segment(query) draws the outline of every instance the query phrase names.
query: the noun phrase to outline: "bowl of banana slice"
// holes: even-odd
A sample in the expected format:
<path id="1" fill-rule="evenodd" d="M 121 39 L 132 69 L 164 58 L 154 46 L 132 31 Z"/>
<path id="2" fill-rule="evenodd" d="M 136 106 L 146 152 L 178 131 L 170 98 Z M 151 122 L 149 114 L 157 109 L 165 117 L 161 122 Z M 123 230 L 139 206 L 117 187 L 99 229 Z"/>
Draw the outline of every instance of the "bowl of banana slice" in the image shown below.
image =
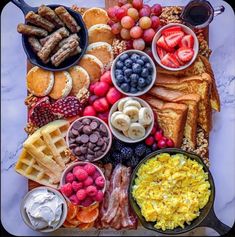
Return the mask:
<path id="1" fill-rule="evenodd" d="M 134 143 L 139 142 L 143 140 L 150 134 L 154 124 L 154 114 L 149 104 L 142 99 L 137 97 L 124 97 L 116 102 L 112 107 L 109 114 L 109 126 L 112 133 L 115 137 L 124 142 L 129 143 Z"/>

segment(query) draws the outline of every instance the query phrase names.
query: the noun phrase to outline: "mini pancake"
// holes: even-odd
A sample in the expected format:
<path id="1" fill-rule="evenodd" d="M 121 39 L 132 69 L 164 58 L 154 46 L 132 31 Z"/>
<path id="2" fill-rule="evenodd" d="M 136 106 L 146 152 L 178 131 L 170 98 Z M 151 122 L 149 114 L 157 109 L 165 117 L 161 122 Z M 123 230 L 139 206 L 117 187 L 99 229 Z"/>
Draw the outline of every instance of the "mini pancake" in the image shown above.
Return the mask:
<path id="1" fill-rule="evenodd" d="M 54 76 L 53 72 L 45 70 L 36 66 L 35 66 L 28 72 L 26 80 L 27 80 L 27 89 L 34 95 L 39 97 L 48 95 L 51 91 L 53 87 L 54 83 Z"/>
<path id="2" fill-rule="evenodd" d="M 92 83 L 98 81 L 100 78 L 103 72 L 103 64 L 98 58 L 94 56 L 89 54 L 85 54 L 82 58 L 79 63 L 79 67 L 80 66 L 85 69 L 88 73 L 90 78 L 90 82 Z"/>
<path id="3" fill-rule="evenodd" d="M 54 73 L 54 85 L 51 92 L 50 91 L 49 96 L 53 99 L 59 99 L 67 96 L 70 92 L 72 88 L 72 78 L 68 72 L 66 71 L 60 71 Z"/>
<path id="4" fill-rule="evenodd" d="M 85 69 L 79 66 L 74 66 L 70 68 L 69 67 L 69 72 L 72 78 L 72 87 L 71 94 L 76 95 L 77 95 L 79 91 L 83 88 L 87 88 L 86 89 L 89 87 L 90 81 L 89 75 Z"/>
<path id="5" fill-rule="evenodd" d="M 89 8 L 83 15 L 83 20 L 88 30 L 91 26 L 98 24 L 107 24 L 109 18 L 106 11 L 100 8 Z"/>
<path id="6" fill-rule="evenodd" d="M 106 42 L 112 45 L 113 39 L 114 39 L 114 35 L 111 31 L 111 27 L 109 25 L 105 24 L 97 24 L 95 25 L 94 25 L 88 29 L 89 43 L 89 44 L 97 42 Z"/>
<path id="7" fill-rule="evenodd" d="M 96 56 L 103 64 L 105 69 L 106 70 L 110 69 L 112 62 L 114 57 L 112 47 L 111 45 L 105 42 L 95 42 L 97 43 L 93 43 L 88 46 L 86 53 Z"/>

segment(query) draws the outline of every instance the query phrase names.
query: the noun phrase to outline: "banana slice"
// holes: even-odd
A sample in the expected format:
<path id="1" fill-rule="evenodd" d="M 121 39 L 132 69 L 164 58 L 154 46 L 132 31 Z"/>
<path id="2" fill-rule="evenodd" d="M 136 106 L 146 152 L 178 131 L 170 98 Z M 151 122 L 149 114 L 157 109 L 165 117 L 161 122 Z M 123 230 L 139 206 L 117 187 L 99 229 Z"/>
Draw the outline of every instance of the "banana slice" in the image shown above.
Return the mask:
<path id="1" fill-rule="evenodd" d="M 111 116 L 110 121 L 111 119 L 111 124 L 113 124 L 113 122 L 116 116 L 120 114 L 124 114 L 122 112 L 118 111 L 114 112 Z"/>
<path id="2" fill-rule="evenodd" d="M 123 111 L 124 105 L 126 102 L 130 100 L 130 101 L 133 99 L 126 97 L 122 99 L 121 99 L 118 104 L 118 109 L 119 111 Z"/>
<path id="3" fill-rule="evenodd" d="M 129 106 L 134 106 L 138 108 L 139 109 L 142 107 L 140 103 L 137 101 L 133 99 L 129 100 L 124 103 L 123 109 L 124 109 Z"/>
<path id="4" fill-rule="evenodd" d="M 129 138 L 128 131 L 129 130 L 125 131 L 122 131 L 124 135 L 125 136 Z"/>
<path id="5" fill-rule="evenodd" d="M 139 139 L 145 136 L 145 128 L 139 123 L 131 123 L 129 128 L 128 131 L 128 136 L 132 139 L 134 140 Z"/>
<path id="6" fill-rule="evenodd" d="M 122 113 L 120 114 L 116 114 L 113 118 L 112 120 L 111 118 L 111 122 L 114 127 L 119 130 L 124 131 L 128 130 L 128 129 L 130 125 L 131 121 L 129 117 L 129 116 L 126 115 Z"/>
<path id="7" fill-rule="evenodd" d="M 135 122 L 138 121 L 139 117 L 139 109 L 135 106 L 131 106 L 125 107 L 125 104 L 124 106 L 123 113 L 130 117 L 131 121 L 131 122 Z"/>
<path id="8" fill-rule="evenodd" d="M 139 111 L 139 123 L 144 126 L 147 125 L 149 125 L 152 121 L 153 120 L 151 111 L 150 109 L 146 107 L 142 107 Z"/>

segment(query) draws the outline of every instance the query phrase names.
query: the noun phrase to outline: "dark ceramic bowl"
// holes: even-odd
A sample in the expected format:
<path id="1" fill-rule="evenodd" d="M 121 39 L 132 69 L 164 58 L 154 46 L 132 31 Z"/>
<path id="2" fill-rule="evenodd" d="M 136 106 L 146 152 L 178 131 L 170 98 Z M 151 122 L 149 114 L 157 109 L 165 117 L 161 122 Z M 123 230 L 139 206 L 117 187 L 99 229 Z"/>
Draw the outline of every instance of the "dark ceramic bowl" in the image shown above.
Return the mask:
<path id="1" fill-rule="evenodd" d="M 193 153 L 191 153 L 175 148 L 165 148 L 167 149 L 162 149 L 154 152 L 145 157 L 138 165 L 133 172 L 132 175 L 129 187 L 129 200 L 132 207 L 134 211 L 138 217 L 142 225 L 147 229 L 152 230 L 158 232 L 162 234 L 171 235 L 181 234 L 192 230 L 197 227 L 210 227 L 216 230 L 220 235 L 227 233 L 230 229 L 230 227 L 222 223 L 216 216 L 214 212 L 214 208 L 213 208 L 215 196 L 215 187 L 212 175 L 207 167 L 199 156 Z M 180 227 L 170 230 L 169 229 L 164 231 L 160 229 L 156 229 L 154 226 L 157 222 L 147 222 L 141 213 L 141 210 L 137 203 L 132 195 L 132 188 L 135 184 L 136 174 L 141 165 L 145 163 L 148 159 L 152 158 L 161 153 L 169 153 L 170 155 L 177 154 L 182 154 L 186 156 L 191 159 L 196 161 L 203 166 L 204 171 L 208 173 L 208 180 L 210 184 L 211 190 L 211 194 L 208 202 L 205 207 L 200 210 L 200 214 L 197 218 L 192 221 L 190 225 L 186 224 L 184 229 Z"/>
<path id="2" fill-rule="evenodd" d="M 84 22 L 83 23 L 82 17 L 80 14 L 72 10 L 72 9 L 62 5 L 57 5 L 53 4 L 55 5 L 46 5 L 52 9 L 54 9 L 60 6 L 61 6 L 65 7 L 68 12 L 74 17 L 78 24 L 81 28 L 81 30 L 77 33 L 80 38 L 80 46 L 82 50 L 79 54 L 76 55 L 69 58 L 68 58 L 57 67 L 56 67 L 50 63 L 50 62 L 46 64 L 42 62 L 39 58 L 33 51 L 29 43 L 28 42 L 28 36 L 22 35 L 22 43 L 23 47 L 28 59 L 32 64 L 42 68 L 46 70 L 55 71 L 60 71 L 65 70 L 74 65 L 78 63 L 78 62 L 82 57 L 85 53 L 88 43 L 88 34 L 87 29 Z M 32 7 L 25 3 L 24 0 L 11 0 L 14 4 L 20 8 L 24 14 L 25 15 L 30 11 L 36 12 L 38 11 L 38 7 Z"/>

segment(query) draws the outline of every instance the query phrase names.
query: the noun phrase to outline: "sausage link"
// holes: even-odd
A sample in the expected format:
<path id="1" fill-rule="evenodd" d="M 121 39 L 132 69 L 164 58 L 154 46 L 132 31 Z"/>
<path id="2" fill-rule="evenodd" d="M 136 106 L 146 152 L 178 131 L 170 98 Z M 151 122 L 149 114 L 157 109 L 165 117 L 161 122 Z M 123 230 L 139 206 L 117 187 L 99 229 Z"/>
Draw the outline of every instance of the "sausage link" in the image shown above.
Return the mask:
<path id="1" fill-rule="evenodd" d="M 49 33 L 45 30 L 41 28 L 29 25 L 28 25 L 22 23 L 18 24 L 17 29 L 17 30 L 19 33 L 31 36 L 46 37 L 48 34 Z"/>

